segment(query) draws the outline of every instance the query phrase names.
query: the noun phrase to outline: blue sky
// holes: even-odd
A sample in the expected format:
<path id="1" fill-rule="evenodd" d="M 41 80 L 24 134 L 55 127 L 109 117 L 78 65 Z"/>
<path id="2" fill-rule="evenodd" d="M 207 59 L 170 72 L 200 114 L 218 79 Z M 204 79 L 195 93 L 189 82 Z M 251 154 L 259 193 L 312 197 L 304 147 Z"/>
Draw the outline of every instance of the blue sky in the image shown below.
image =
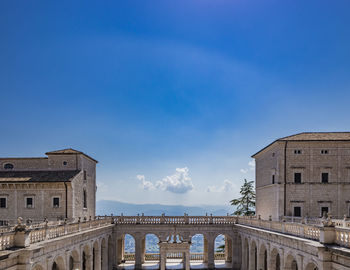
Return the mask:
<path id="1" fill-rule="evenodd" d="M 229 0 L 143 1 L 14 1 L 0 2 L 0 156 L 42 156 L 46 151 L 71 147 L 85 152 L 98 160 L 98 199 L 113 199 L 126 202 L 180 204 L 225 204 L 238 194 L 238 190 L 244 178 L 254 180 L 254 167 L 250 156 L 276 138 L 304 131 L 348 131 L 350 124 L 349 102 L 350 98 L 350 27 L 350 1 L 266 1 Z"/>

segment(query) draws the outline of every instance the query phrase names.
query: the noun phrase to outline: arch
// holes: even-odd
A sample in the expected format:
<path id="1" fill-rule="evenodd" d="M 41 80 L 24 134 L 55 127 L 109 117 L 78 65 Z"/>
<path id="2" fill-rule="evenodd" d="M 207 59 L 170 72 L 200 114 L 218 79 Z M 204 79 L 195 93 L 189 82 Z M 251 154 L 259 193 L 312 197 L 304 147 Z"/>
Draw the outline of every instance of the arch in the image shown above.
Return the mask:
<path id="1" fill-rule="evenodd" d="M 145 240 L 143 256 L 145 261 L 159 261 L 159 256 L 156 255 L 160 253 L 158 244 L 159 242 L 159 237 L 155 234 L 149 233 L 145 235 Z"/>
<path id="2" fill-rule="evenodd" d="M 208 261 L 208 242 L 207 237 L 204 236 L 204 234 L 196 234 L 192 236 L 191 237 L 190 256 L 191 260 L 194 261 L 202 261 L 203 263 L 207 263 Z M 202 256 L 200 255 L 203 254 Z"/>
<path id="3" fill-rule="evenodd" d="M 92 251 L 93 259 L 92 257 L 93 270 L 99 269 L 99 265 L 101 265 L 101 255 L 100 257 L 101 253 L 100 246 L 98 242 L 99 241 L 95 241 L 93 245 L 93 253 Z"/>
<path id="4" fill-rule="evenodd" d="M 250 244 L 250 250 L 249 248 L 250 253 L 249 255 L 250 259 L 249 263 L 250 263 L 249 269 L 253 270 L 257 270 L 257 257 L 258 255 L 256 242 L 253 239 Z"/>
<path id="5" fill-rule="evenodd" d="M 242 264 L 246 266 L 244 267 L 247 269 L 249 269 L 250 256 L 249 251 L 249 243 L 247 238 L 244 238 L 243 243 L 243 255 L 244 253 L 242 260 L 243 261 Z"/>
<path id="6" fill-rule="evenodd" d="M 112 269 L 113 265 L 113 260 L 114 246 L 112 240 L 112 238 L 109 234 L 108 239 L 108 261 L 107 259 L 108 263 L 108 269 Z"/>
<path id="7" fill-rule="evenodd" d="M 264 243 L 263 242 L 260 246 L 259 250 L 259 254 L 258 255 L 260 264 L 258 265 L 258 269 L 265 270 L 269 269 L 268 268 L 268 255 L 266 247 Z"/>
<path id="8" fill-rule="evenodd" d="M 69 256 L 69 270 L 79 269 L 80 267 L 79 253 L 76 249 L 72 250 Z"/>
<path id="9" fill-rule="evenodd" d="M 306 266 L 305 270 L 318 270 L 318 268 L 316 264 L 312 262 L 309 262 Z"/>
<path id="10" fill-rule="evenodd" d="M 64 260 L 61 256 L 57 256 L 59 257 L 56 257 L 52 264 L 51 269 L 54 270 L 64 270 L 66 269 Z"/>
<path id="11" fill-rule="evenodd" d="M 285 269 L 288 270 L 297 270 L 299 269 L 298 266 L 297 262 L 295 258 L 292 254 L 288 254 L 286 258 L 285 265 Z"/>
<path id="12" fill-rule="evenodd" d="M 135 238 L 133 235 L 129 234 L 125 234 L 124 237 L 124 258 L 122 258 L 126 261 L 134 261 L 135 251 Z"/>
<path id="13" fill-rule="evenodd" d="M 43 270 L 43 266 L 40 264 L 39 263 L 35 264 L 32 268 L 32 270 Z"/>
<path id="14" fill-rule="evenodd" d="M 101 270 L 107 270 L 108 268 L 108 256 L 107 249 L 107 245 L 106 241 L 107 242 L 105 238 L 102 238 L 101 245 L 101 249 L 100 247 L 101 253 Z"/>
<path id="15" fill-rule="evenodd" d="M 279 270 L 283 269 L 281 267 L 281 258 L 279 253 L 277 249 L 278 248 L 273 248 L 272 252 L 271 250 L 270 261 L 270 269 L 273 270 Z"/>
<path id="16" fill-rule="evenodd" d="M 87 245 L 85 245 L 82 252 L 82 260 L 81 258 L 82 264 L 82 270 L 91 270 L 91 252 L 90 247 Z"/>

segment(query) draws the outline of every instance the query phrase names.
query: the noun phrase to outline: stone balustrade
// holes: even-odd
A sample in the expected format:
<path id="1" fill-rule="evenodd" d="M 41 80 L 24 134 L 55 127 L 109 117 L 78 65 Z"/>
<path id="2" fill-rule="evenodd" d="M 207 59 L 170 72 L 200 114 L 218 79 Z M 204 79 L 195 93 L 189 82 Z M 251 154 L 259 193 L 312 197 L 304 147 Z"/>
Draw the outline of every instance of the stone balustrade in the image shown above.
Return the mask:
<path id="1" fill-rule="evenodd" d="M 159 261 L 160 257 L 160 253 L 146 253 L 145 256 L 145 261 Z M 193 261 L 203 261 L 204 259 L 204 253 L 190 253 L 190 260 Z M 167 259 L 182 259 L 183 254 L 179 252 L 170 252 L 172 253 L 167 253 Z M 135 253 L 125 253 L 124 256 L 125 261 L 135 261 Z M 225 253 L 223 252 L 217 252 L 215 253 L 214 254 L 214 259 L 217 260 L 225 260 Z"/>

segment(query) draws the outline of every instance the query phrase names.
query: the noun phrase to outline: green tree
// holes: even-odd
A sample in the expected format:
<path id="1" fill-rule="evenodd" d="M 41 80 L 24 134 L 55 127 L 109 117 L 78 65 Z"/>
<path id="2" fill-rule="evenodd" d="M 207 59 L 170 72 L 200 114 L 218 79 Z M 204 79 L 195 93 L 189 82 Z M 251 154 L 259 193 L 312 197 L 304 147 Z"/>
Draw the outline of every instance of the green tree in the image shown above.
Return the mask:
<path id="1" fill-rule="evenodd" d="M 255 215 L 255 197 L 256 199 L 255 191 L 253 183 L 253 181 L 249 181 L 249 183 L 245 178 L 240 190 L 241 197 L 237 199 L 234 199 L 230 201 L 231 205 L 237 206 L 237 208 L 233 215 L 241 215 L 248 216 Z"/>

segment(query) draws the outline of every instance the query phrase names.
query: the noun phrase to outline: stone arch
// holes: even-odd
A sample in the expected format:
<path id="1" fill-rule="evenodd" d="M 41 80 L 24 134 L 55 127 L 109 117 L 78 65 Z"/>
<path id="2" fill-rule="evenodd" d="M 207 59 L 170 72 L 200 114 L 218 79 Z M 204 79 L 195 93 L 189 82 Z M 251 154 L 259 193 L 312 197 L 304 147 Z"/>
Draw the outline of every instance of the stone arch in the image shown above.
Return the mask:
<path id="1" fill-rule="evenodd" d="M 203 253 L 203 263 L 207 263 L 208 261 L 208 238 L 202 233 L 197 233 L 195 234 L 190 236 L 191 242 L 190 250 L 190 254 L 191 258 L 193 257 L 195 261 L 200 260 L 196 257 L 199 256 L 197 253 Z M 197 247 L 197 249 L 194 248 Z"/>
<path id="2" fill-rule="evenodd" d="M 249 253 L 250 251 L 249 258 L 250 256 L 249 264 L 250 262 L 249 269 L 253 270 L 257 270 L 257 262 L 258 256 L 257 245 L 255 241 L 256 240 L 251 240 L 250 244 Z"/>
<path id="3" fill-rule="evenodd" d="M 75 249 L 71 251 L 68 258 L 68 269 L 71 270 L 80 269 L 80 267 L 79 252 Z"/>
<path id="4" fill-rule="evenodd" d="M 270 269 L 273 270 L 280 270 L 282 269 L 281 260 L 281 256 L 277 248 L 273 248 L 270 255 Z"/>
<path id="5" fill-rule="evenodd" d="M 108 249 L 108 269 L 112 269 L 113 265 L 113 258 L 114 250 L 114 246 L 111 235 L 109 235 L 108 238 L 108 247 L 107 245 Z"/>
<path id="6" fill-rule="evenodd" d="M 32 270 L 43 270 L 44 269 L 42 265 L 40 263 L 36 263 L 32 268 Z"/>
<path id="7" fill-rule="evenodd" d="M 65 264 L 65 262 L 62 256 L 57 256 L 53 261 L 52 265 L 51 266 L 51 270 L 64 270 L 66 269 Z"/>
<path id="8" fill-rule="evenodd" d="M 244 266 L 243 269 L 249 269 L 250 256 L 249 251 L 249 242 L 247 237 L 244 237 L 242 244 L 242 265 Z"/>
<path id="9" fill-rule="evenodd" d="M 286 258 L 285 263 L 285 269 L 288 270 L 297 270 L 299 269 L 297 261 L 294 256 L 290 253 L 289 253 Z"/>
<path id="10" fill-rule="evenodd" d="M 101 251 L 101 270 L 107 270 L 108 268 L 108 256 L 107 245 L 107 241 L 104 237 L 103 239 L 102 237 L 100 249 Z"/>
<path id="11" fill-rule="evenodd" d="M 92 254 L 92 260 L 93 268 L 94 270 L 99 269 L 99 267 L 101 264 L 101 251 L 100 246 L 97 240 L 96 240 L 93 245 Z"/>
<path id="12" fill-rule="evenodd" d="M 85 245 L 83 248 L 81 256 L 82 268 L 82 270 L 92 270 L 92 262 L 91 249 L 89 245 Z"/>
<path id="13" fill-rule="evenodd" d="M 318 270 L 319 269 L 315 263 L 314 262 L 310 262 L 306 265 L 305 270 Z"/>
<path id="14" fill-rule="evenodd" d="M 264 243 L 261 243 L 260 246 L 259 250 L 259 254 L 258 255 L 260 264 L 258 265 L 258 269 L 265 270 L 269 269 L 268 268 L 268 252 L 266 247 Z"/>
<path id="15" fill-rule="evenodd" d="M 143 237 L 142 244 L 143 252 L 142 256 L 144 259 L 144 261 L 149 260 L 155 261 L 159 261 L 159 256 L 157 257 L 152 255 L 152 254 L 161 252 L 159 250 L 158 244 L 159 242 L 159 237 L 157 234 L 153 233 L 148 233 Z M 151 245 L 155 247 L 153 250 L 151 247 Z"/>

